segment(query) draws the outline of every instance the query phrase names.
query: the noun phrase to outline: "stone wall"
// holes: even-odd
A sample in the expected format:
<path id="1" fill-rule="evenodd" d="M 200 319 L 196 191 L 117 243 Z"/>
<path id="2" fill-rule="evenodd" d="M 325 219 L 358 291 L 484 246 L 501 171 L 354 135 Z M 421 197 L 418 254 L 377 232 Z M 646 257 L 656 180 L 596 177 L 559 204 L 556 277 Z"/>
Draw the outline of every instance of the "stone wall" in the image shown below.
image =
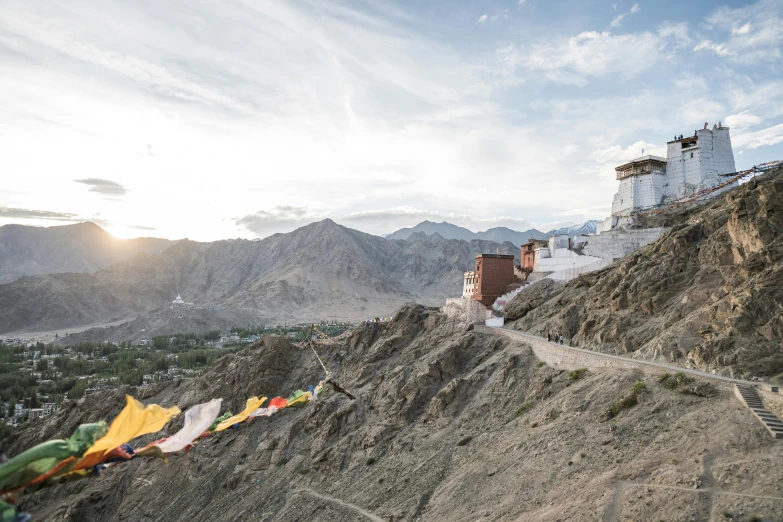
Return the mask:
<path id="1" fill-rule="evenodd" d="M 618 356 L 609 356 L 605 354 L 599 354 L 586 350 L 568 347 L 543 340 L 539 340 L 531 336 L 522 336 L 507 330 L 477 326 L 474 331 L 495 335 L 503 336 L 513 341 L 529 345 L 538 359 L 553 367 L 571 370 L 582 368 L 596 369 L 600 368 L 611 369 L 638 369 L 642 365 L 646 366 L 643 362 L 629 359 Z M 667 373 L 666 369 L 650 365 L 649 370 L 660 374 Z"/>
<path id="2" fill-rule="evenodd" d="M 505 337 L 513 342 L 530 346 L 535 355 L 538 359 L 555 368 L 571 371 L 580 368 L 618 370 L 630 370 L 637 369 L 653 375 L 659 375 L 680 371 L 697 377 L 710 379 L 713 385 L 720 389 L 729 390 L 733 388 L 733 383 L 740 383 L 756 387 L 757 383 L 710 374 L 652 361 L 639 360 L 610 354 L 605 354 L 553 343 L 532 335 L 502 328 L 490 328 L 483 326 L 475 326 L 475 332 Z"/>
<path id="3" fill-rule="evenodd" d="M 621 258 L 630 253 L 638 249 L 659 239 L 667 229 L 663 227 L 658 228 L 636 229 L 615 229 L 603 232 L 599 235 L 594 236 L 590 236 L 587 243 L 583 249 L 584 254 L 599 258 L 615 260 Z"/>
<path id="4" fill-rule="evenodd" d="M 442 309 L 443 313 L 449 317 L 457 320 L 461 322 L 472 323 L 478 325 L 484 325 L 488 314 L 488 309 L 480 302 L 472 299 L 452 298 L 446 299 L 446 304 Z"/>

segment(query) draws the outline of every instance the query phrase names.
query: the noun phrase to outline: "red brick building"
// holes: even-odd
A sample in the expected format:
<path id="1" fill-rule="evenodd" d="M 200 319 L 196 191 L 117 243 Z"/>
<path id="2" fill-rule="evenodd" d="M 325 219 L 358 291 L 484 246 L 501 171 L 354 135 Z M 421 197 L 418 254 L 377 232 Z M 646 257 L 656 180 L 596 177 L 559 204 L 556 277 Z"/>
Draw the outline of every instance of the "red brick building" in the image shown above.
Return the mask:
<path id="1" fill-rule="evenodd" d="M 521 245 L 520 266 L 521 271 L 528 273 L 533 272 L 535 257 L 535 249 L 548 246 L 548 240 L 536 240 L 531 238 L 529 242 Z"/>
<path id="2" fill-rule="evenodd" d="M 476 256 L 475 273 L 474 277 L 475 283 L 475 288 L 471 299 L 480 301 L 486 306 L 490 306 L 500 296 L 506 293 L 509 285 L 515 282 L 514 265 L 514 255 L 490 254 L 481 254 Z"/>

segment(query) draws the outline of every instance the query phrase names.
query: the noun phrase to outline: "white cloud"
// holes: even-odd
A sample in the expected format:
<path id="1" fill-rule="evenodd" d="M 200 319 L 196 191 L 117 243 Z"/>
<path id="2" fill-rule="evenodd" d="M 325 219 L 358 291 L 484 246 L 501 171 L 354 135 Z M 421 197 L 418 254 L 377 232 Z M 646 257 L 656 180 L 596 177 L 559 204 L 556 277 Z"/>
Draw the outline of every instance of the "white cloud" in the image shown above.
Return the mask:
<path id="1" fill-rule="evenodd" d="M 482 14 L 479 18 L 477 22 L 478 23 L 483 23 L 487 21 L 488 15 L 486 14 Z"/>
<path id="2" fill-rule="evenodd" d="M 728 48 L 724 43 L 719 44 L 711 41 L 707 38 L 696 45 L 693 49 L 696 52 L 703 50 L 708 50 L 719 56 L 729 56 L 735 54 L 731 51 Z"/>
<path id="3" fill-rule="evenodd" d="M 108 2 L 97 11 L 93 0 L 71 0 L 66 4 L 7 0 L 0 3 L 0 109 L 3 115 L 0 165 L 13 184 L 0 184 L 0 205 L 16 210 L 3 220 L 34 219 L 27 209 L 50 209 L 48 222 L 100 215 L 115 234 L 139 234 L 121 222 L 155 226 L 162 237 L 208 240 L 236 236 L 250 237 L 285 231 L 327 216 L 370 233 L 383 233 L 424 220 L 451 220 L 477 230 L 499 225 L 522 229 L 527 222 L 542 230 L 559 215 L 582 221 L 607 215 L 616 183 L 613 169 L 620 161 L 654 151 L 675 133 L 689 134 L 705 121 L 733 122 L 732 139 L 748 146 L 742 159 L 755 160 L 751 148 L 777 140 L 774 128 L 783 112 L 783 82 L 772 67 L 761 76 L 736 73 L 729 62 L 714 70 L 692 53 L 688 23 L 672 23 L 634 33 L 582 31 L 604 23 L 595 19 L 563 37 L 560 17 L 545 18 L 546 2 L 527 2 L 536 12 L 535 30 L 515 30 L 513 43 L 490 31 L 488 54 L 471 42 L 446 43 L 426 37 L 432 21 L 414 8 L 403 11 L 382 0 L 359 2 L 247 0 L 226 3 L 218 13 L 186 0 L 152 3 Z M 763 24 L 749 12 L 745 12 L 697 38 L 720 42 L 741 22 L 753 28 L 732 38 L 756 38 Z M 75 180 L 108 180 L 128 189 L 121 204 L 96 197 Z M 535 197 L 524 198 L 519 187 L 535 187 Z"/>
<path id="4" fill-rule="evenodd" d="M 522 6 L 526 5 L 526 0 L 518 0 L 518 5 Z"/>
<path id="5" fill-rule="evenodd" d="M 706 18 L 706 26 L 715 33 L 716 40 L 728 32 L 726 41 L 714 43 L 708 39 L 703 40 L 708 43 L 702 48 L 713 51 L 718 55 L 736 63 L 750 65 L 762 62 L 779 62 L 783 56 L 783 33 L 779 30 L 783 23 L 783 3 L 776 0 L 761 0 L 755 3 L 738 8 L 719 7 Z M 744 24 L 738 26 L 738 21 L 747 20 Z"/>
<path id="6" fill-rule="evenodd" d="M 534 45 L 531 49 L 508 47 L 497 50 L 503 56 L 505 65 L 519 66 L 532 71 L 542 71 L 546 79 L 556 83 L 584 85 L 590 77 L 616 74 L 625 77 L 634 77 L 676 54 L 684 43 L 689 41 L 687 24 L 664 24 L 654 32 L 645 32 L 621 34 L 615 35 L 608 31 L 600 32 L 591 31 L 583 32 L 564 41 L 549 44 L 545 43 Z"/>
<path id="7" fill-rule="evenodd" d="M 733 129 L 745 129 L 759 124 L 763 121 L 761 118 L 753 114 L 749 113 L 749 111 L 744 111 L 737 114 L 727 116 L 723 122 L 725 125 Z"/>
<path id="8" fill-rule="evenodd" d="M 732 141 L 735 147 L 746 147 L 751 149 L 783 143 L 783 123 L 754 132 L 746 133 L 742 133 L 736 136 L 732 137 Z"/>
<path id="9" fill-rule="evenodd" d="M 623 19 L 627 16 L 631 14 L 637 13 L 640 9 L 638 3 L 634 3 L 630 10 L 628 12 L 619 14 L 615 16 L 615 17 L 610 24 L 611 27 L 617 27 L 621 26 Z M 614 9 L 616 10 L 616 4 L 613 4 Z"/>
<path id="10" fill-rule="evenodd" d="M 749 34 L 752 29 L 750 22 L 749 22 L 737 28 L 732 28 L 731 33 L 731 34 L 737 36 Z"/>

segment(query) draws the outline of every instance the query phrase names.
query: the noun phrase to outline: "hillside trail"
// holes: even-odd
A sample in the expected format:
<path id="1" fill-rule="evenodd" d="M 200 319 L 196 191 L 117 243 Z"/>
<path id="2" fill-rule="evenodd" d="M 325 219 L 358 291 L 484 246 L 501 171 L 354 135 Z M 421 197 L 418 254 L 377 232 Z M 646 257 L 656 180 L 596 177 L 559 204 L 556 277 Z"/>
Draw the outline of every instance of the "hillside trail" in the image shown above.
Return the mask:
<path id="1" fill-rule="evenodd" d="M 520 337 L 552 344 L 557 348 L 614 360 L 620 360 L 638 364 L 642 370 L 645 367 L 653 367 L 668 370 L 674 372 L 679 372 L 704 378 L 742 384 L 755 387 L 761 382 L 750 381 L 718 375 L 707 372 L 685 368 L 680 366 L 673 365 L 652 361 L 638 359 L 610 354 L 579 348 L 551 343 L 542 337 L 506 327 L 501 327 L 502 332 L 514 335 Z"/>
<path id="2" fill-rule="evenodd" d="M 322 494 L 308 488 L 301 488 L 293 491 L 294 494 L 306 494 L 327 502 L 334 503 L 357 513 L 374 522 L 386 522 L 384 519 L 356 505 L 337 498 Z"/>
<path id="3" fill-rule="evenodd" d="M 604 513 L 602 522 L 616 522 L 620 520 L 624 496 L 630 489 L 638 487 L 678 491 L 687 493 L 707 495 L 706 514 L 712 514 L 715 496 L 721 495 L 726 496 L 732 496 L 762 500 L 783 501 L 783 497 L 764 495 L 757 495 L 726 490 L 717 485 L 712 473 L 713 455 L 708 453 L 702 457 L 702 467 L 701 484 L 697 487 L 689 487 L 632 481 L 619 481 L 615 485 L 611 501 Z"/>

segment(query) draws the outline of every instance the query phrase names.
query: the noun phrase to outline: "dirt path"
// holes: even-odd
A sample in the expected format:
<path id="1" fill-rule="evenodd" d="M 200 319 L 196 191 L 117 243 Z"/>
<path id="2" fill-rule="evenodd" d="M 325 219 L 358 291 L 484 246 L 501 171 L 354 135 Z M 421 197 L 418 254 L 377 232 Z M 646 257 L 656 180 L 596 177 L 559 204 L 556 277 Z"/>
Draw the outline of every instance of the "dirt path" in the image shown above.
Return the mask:
<path id="1" fill-rule="evenodd" d="M 306 488 L 301 488 L 294 491 L 294 493 L 300 493 L 307 494 L 325 501 L 334 503 L 358 513 L 368 519 L 374 522 L 386 522 L 385 520 L 372 513 L 369 512 L 357 505 L 344 501 L 340 499 L 325 495 Z"/>
<path id="2" fill-rule="evenodd" d="M 734 496 L 764 500 L 770 500 L 783 501 L 783 497 L 779 497 L 736 492 L 724 490 L 714 485 L 714 478 L 712 477 L 711 470 L 712 458 L 705 460 L 705 472 L 704 483 L 706 487 L 696 489 L 687 487 L 649 483 L 625 481 L 618 482 L 615 486 L 611 502 L 607 507 L 604 513 L 603 522 L 615 522 L 619 520 L 622 511 L 623 501 L 623 497 L 628 490 L 635 487 L 643 487 L 653 489 L 663 489 L 679 491 L 696 494 L 704 494 L 708 495 L 708 513 L 712 514 L 713 498 L 716 495 Z"/>

